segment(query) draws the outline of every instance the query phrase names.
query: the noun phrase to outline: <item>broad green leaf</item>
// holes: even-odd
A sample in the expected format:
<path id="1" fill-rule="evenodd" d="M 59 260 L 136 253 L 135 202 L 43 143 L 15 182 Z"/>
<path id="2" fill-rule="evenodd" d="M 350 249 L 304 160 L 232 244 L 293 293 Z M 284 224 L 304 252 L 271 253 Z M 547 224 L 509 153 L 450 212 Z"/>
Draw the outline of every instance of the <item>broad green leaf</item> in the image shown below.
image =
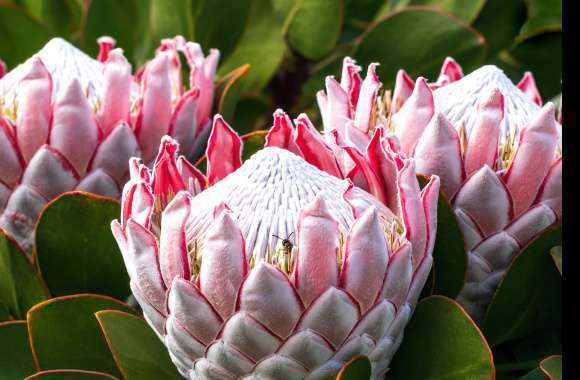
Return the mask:
<path id="1" fill-rule="evenodd" d="M 556 324 L 552 326 L 550 325 L 546 326 L 539 330 L 527 335 L 523 338 L 508 342 L 504 346 L 508 346 L 514 358 L 519 362 L 535 362 L 537 363 L 544 358 L 554 355 L 561 354 L 562 350 L 562 333 L 561 326 Z"/>
<path id="2" fill-rule="evenodd" d="M 287 31 L 287 39 L 289 46 L 295 50 L 303 56 L 312 60 L 317 60 L 328 54 L 333 48 L 337 42 L 340 34 L 343 18 L 343 0 L 300 0 L 296 2 L 296 7 L 293 11 L 294 14 Z"/>
<path id="3" fill-rule="evenodd" d="M 496 375 L 491 352 L 483 336 L 475 324 L 467 314 L 454 300 L 441 296 L 431 296 L 419 302 L 409 323 L 405 330 L 405 336 L 401 345 L 393 359 L 389 373 L 389 380 L 407 380 L 411 379 L 432 380 L 492 380 Z M 420 363 L 417 362 L 418 354 L 421 358 Z"/>
<path id="4" fill-rule="evenodd" d="M 80 29 L 80 44 L 83 50 L 88 54 L 96 57 L 99 48 L 95 40 L 104 35 L 112 36 L 117 42 L 117 46 L 123 48 L 126 57 L 133 57 L 137 43 L 142 43 L 143 36 L 137 24 L 147 10 L 138 0 L 99 0 L 87 2 L 86 21 Z"/>
<path id="5" fill-rule="evenodd" d="M 233 116 L 231 126 L 240 134 L 249 133 L 256 130 L 268 128 L 270 127 L 272 119 L 272 100 L 264 94 L 255 93 L 240 94 L 240 96 Z"/>
<path id="6" fill-rule="evenodd" d="M 35 379 L 44 380 L 102 380 L 109 379 L 118 380 L 117 377 L 101 372 L 66 369 L 67 370 L 51 370 L 38 372 L 26 378 L 25 380 L 31 380 Z"/>
<path id="7" fill-rule="evenodd" d="M 556 355 L 547 358 L 543 360 L 540 364 L 540 370 L 551 380 L 562 380 L 562 355 Z"/>
<path id="8" fill-rule="evenodd" d="M 355 54 L 360 64 L 365 66 L 372 62 L 380 62 L 378 73 L 382 80 L 384 88 L 392 88 L 397 72 L 400 68 L 405 68 L 412 77 L 421 75 L 431 79 L 436 79 L 444 59 L 448 56 L 453 56 L 463 67 L 468 72 L 481 63 L 485 49 L 485 42 L 482 36 L 474 30 L 446 14 L 423 7 L 415 7 L 404 9 L 391 14 L 376 23 L 364 37 Z"/>
<path id="9" fill-rule="evenodd" d="M 13 320 L 14 319 L 10 312 L 9 308 L 1 301 L 0 302 L 0 322 Z"/>
<path id="10" fill-rule="evenodd" d="M 433 260 L 432 279 L 433 283 L 432 294 L 439 294 L 454 298 L 458 295 L 462 288 L 466 278 L 468 258 L 462 233 L 459 226 L 458 221 L 450 204 L 441 192 L 438 199 L 437 218 L 437 233 L 435 245 L 433 251 Z M 428 179 L 423 176 L 417 176 L 422 188 L 428 183 Z"/>
<path id="11" fill-rule="evenodd" d="M 43 46 L 52 36 L 50 30 L 24 11 L 14 5 L 0 3 L 0 56 L 5 63 L 11 68 L 23 62 L 43 47 Z"/>
<path id="12" fill-rule="evenodd" d="M 142 4 L 144 19 L 142 20 L 143 28 L 144 40 L 136 53 L 139 56 L 137 60 L 140 65 L 152 57 L 156 48 L 159 46 L 161 39 L 168 38 L 172 38 L 177 35 L 181 35 L 189 40 L 193 39 L 193 24 L 191 8 L 191 0 L 148 0 L 148 5 L 146 1 Z"/>
<path id="13" fill-rule="evenodd" d="M 63 35 L 67 35 L 78 29 L 81 19 L 81 7 L 77 0 L 23 0 L 21 4 L 25 7 L 30 14 L 43 23 L 51 28 L 53 32 Z"/>
<path id="14" fill-rule="evenodd" d="M 267 130 L 260 130 L 258 131 L 252 132 L 248 134 L 241 137 L 243 141 L 242 163 L 243 162 L 248 159 L 255 153 L 259 150 L 263 148 L 265 143 L 265 138 L 268 132 Z"/>
<path id="15" fill-rule="evenodd" d="M 552 262 L 549 252 L 551 248 L 561 243 L 561 227 L 548 229 L 530 243 L 516 256 L 507 270 L 488 308 L 483 324 L 483 329 L 490 344 L 495 345 L 506 341 L 523 337 L 546 323 L 561 324 L 561 316 L 559 311 L 561 307 L 561 278 Z"/>
<path id="16" fill-rule="evenodd" d="M 543 99 L 549 99 L 558 94 L 562 91 L 561 85 L 562 73 L 562 32 L 551 32 L 549 33 L 543 33 L 521 41 L 510 51 L 510 54 L 518 64 L 518 67 L 522 74 L 525 71 L 532 71 L 537 83 Z"/>
<path id="17" fill-rule="evenodd" d="M 79 295 L 59 297 L 38 304 L 29 311 L 27 318 L 31 343 L 33 348 L 33 354 L 41 370 L 69 368 L 97 371 L 121 377 L 98 323 L 94 314 L 99 311 L 111 309 L 129 312 L 134 312 L 125 304 L 112 298 L 98 295 L 83 294 Z"/>
<path id="18" fill-rule="evenodd" d="M 401 0 L 397 1 L 391 0 L 384 0 L 380 1 L 374 0 L 344 0 L 345 14 L 345 18 L 352 20 L 359 21 L 369 22 L 376 18 L 377 14 L 381 8 L 389 6 L 393 7 L 395 5 L 393 3 L 401 2 Z M 408 1 L 410 0 L 403 0 Z"/>
<path id="19" fill-rule="evenodd" d="M 489 46 L 489 56 L 494 56 L 500 51 L 510 47 L 513 43 L 514 39 L 518 34 L 526 19 L 526 9 L 523 0 L 512 0 L 508 1 L 502 0 L 487 0 L 479 15 L 473 24 L 474 28 L 484 35 Z"/>
<path id="20" fill-rule="evenodd" d="M 28 310 L 35 304 L 48 298 L 49 294 L 41 278 L 26 256 L 20 249 L 15 241 L 0 228 L 0 302 L 6 311 L 15 319 L 24 319 Z"/>
<path id="21" fill-rule="evenodd" d="M 528 14 L 526 22 L 523 26 L 517 38 L 520 41 L 545 32 L 562 31 L 562 0 L 525 0 L 527 6 Z"/>
<path id="22" fill-rule="evenodd" d="M 546 379 L 546 377 L 540 370 L 536 368 L 525 375 L 522 377 L 518 379 L 521 380 L 548 380 L 550 379 Z M 502 379 L 497 379 L 500 380 Z"/>
<path id="23" fill-rule="evenodd" d="M 0 323 L 0 378 L 7 380 L 20 380 L 35 372 L 36 368 L 29 343 L 27 325 L 26 321 L 13 321 L 9 322 Z"/>
<path id="24" fill-rule="evenodd" d="M 107 341 L 109 347 L 125 379 L 153 380 L 162 379 L 182 379 L 171 361 L 166 348 L 154 332 L 142 318 L 134 315 L 111 310 L 95 313 Z"/>
<path id="25" fill-rule="evenodd" d="M 222 58 L 227 58 L 235 48 L 242 37 L 245 29 L 252 26 L 252 24 L 260 21 L 256 19 L 248 17 L 254 0 L 238 0 L 234 1 L 226 0 L 191 0 L 193 18 L 193 32 L 194 40 L 199 43 L 204 49 L 215 48 L 219 49 Z M 240 65 L 246 63 L 240 61 Z"/>
<path id="26" fill-rule="evenodd" d="M 337 376 L 336 380 L 349 380 L 370 379 L 371 375 L 371 364 L 369 360 L 366 356 L 359 356 L 352 359 L 343 366 L 339 372 Z"/>
<path id="27" fill-rule="evenodd" d="M 271 0 L 254 0 L 251 5 L 250 13 L 248 17 L 248 24 L 231 54 L 219 68 L 219 74 L 223 75 L 244 64 L 249 63 L 251 68 L 244 80 L 244 89 L 261 90 L 266 86 L 280 65 L 286 48 L 282 29 L 286 15 L 277 12 Z"/>
<path id="28" fill-rule="evenodd" d="M 36 233 L 36 256 L 38 265 L 52 293 L 56 296 L 80 293 L 92 293 L 105 294 L 124 300 L 130 293 L 129 280 L 120 251 L 110 231 L 110 222 L 120 216 L 120 207 L 117 201 L 88 193 L 75 192 L 62 195 L 46 206 L 38 221 Z"/>
<path id="29" fill-rule="evenodd" d="M 550 254 L 561 276 L 562 272 L 562 246 L 555 246 L 557 247 L 553 247 L 550 251 Z"/>
<path id="30" fill-rule="evenodd" d="M 427 5 L 436 7 L 457 17 L 468 23 L 472 23 L 481 11 L 486 1 L 487 0 L 415 0 L 411 0 L 410 5 Z"/>

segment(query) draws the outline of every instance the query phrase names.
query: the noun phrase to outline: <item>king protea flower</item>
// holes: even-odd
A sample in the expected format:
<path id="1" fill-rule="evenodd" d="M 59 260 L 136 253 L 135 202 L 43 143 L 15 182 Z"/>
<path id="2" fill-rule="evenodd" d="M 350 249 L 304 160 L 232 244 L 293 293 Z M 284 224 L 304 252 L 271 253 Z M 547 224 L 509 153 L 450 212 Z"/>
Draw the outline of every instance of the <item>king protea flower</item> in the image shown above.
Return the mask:
<path id="1" fill-rule="evenodd" d="M 134 156 L 141 156 L 146 164 L 153 161 L 161 137 L 166 134 L 174 136 L 182 145 L 184 154 L 194 157 L 203 146 L 211 125 L 209 118 L 214 91 L 213 79 L 219 57 L 218 51 L 213 49 L 205 59 L 199 45 L 178 37 L 171 40 L 164 40 L 155 57 L 134 78 L 131 67 L 120 49 L 113 49 L 114 41 L 110 38 L 99 38 L 101 46 L 100 61 L 91 58 L 64 40 L 57 38 L 51 40 L 34 56 L 5 75 L 0 81 L 0 190 L 0 226 L 13 234 L 24 250 L 30 252 L 34 227 L 38 214 L 46 203 L 61 193 L 72 190 L 82 190 L 116 198 L 120 196 L 121 187 L 128 178 L 127 160 Z M 185 91 L 181 83 L 181 70 L 178 52 L 184 53 L 191 68 L 190 89 Z"/>
<path id="2" fill-rule="evenodd" d="M 176 159 L 177 143 L 169 138 L 164 138 L 152 172 L 135 160 L 131 160 L 131 179 L 124 188 L 121 220 L 112 222 L 112 230 L 122 252 L 131 280 L 131 288 L 148 321 L 168 348 L 171 357 L 182 375 L 191 379 L 303 379 L 332 379 L 345 362 L 357 355 L 367 355 L 373 364 L 373 378 L 382 378 L 403 336 L 403 332 L 431 268 L 439 181 L 436 176 L 420 191 L 412 160 L 403 160 L 388 180 L 403 214 L 395 213 L 367 192 L 320 170 L 289 151 L 275 147 L 264 148 L 242 164 L 240 158 L 241 140 L 220 116 L 216 116 L 207 151 L 208 170 L 207 178 L 182 157 Z"/>
<path id="3" fill-rule="evenodd" d="M 436 83 L 429 83 L 422 77 L 413 82 L 403 70 L 399 71 L 393 93 L 380 93 L 381 84 L 375 72 L 376 64 L 371 64 L 364 80 L 358 74 L 360 69 L 351 58 L 345 58 L 341 83 L 330 77 L 326 78 L 326 90 L 317 95 L 323 119 L 327 151 L 332 151 L 337 159 L 340 175 L 352 178 L 356 184 L 389 202 L 388 194 L 383 195 L 375 184 L 379 171 L 370 171 L 366 167 L 377 168 L 385 163 L 370 156 L 379 130 L 381 143 L 402 156 L 413 157 L 419 174 L 440 176 L 442 191 L 455 210 L 469 254 L 468 279 L 458 299 L 474 317 L 480 318 L 512 258 L 541 231 L 560 220 L 562 168 L 561 149 L 561 126 L 555 119 L 555 111 L 552 102 L 541 107 L 541 99 L 531 73 L 527 73 L 519 84 L 515 86 L 496 66 L 484 66 L 464 77 L 461 68 L 455 61 L 447 58 Z M 318 135 L 316 141 L 323 141 Z"/>

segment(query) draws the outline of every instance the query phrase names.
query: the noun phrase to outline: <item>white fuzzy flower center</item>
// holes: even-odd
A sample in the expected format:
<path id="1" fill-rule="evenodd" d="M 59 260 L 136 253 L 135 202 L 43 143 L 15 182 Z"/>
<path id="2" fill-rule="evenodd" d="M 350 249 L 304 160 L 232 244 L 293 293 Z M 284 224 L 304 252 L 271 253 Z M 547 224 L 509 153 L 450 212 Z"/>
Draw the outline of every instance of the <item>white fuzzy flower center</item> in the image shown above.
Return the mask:
<path id="1" fill-rule="evenodd" d="M 213 209 L 222 202 L 226 203 L 236 217 L 245 239 L 247 255 L 255 262 L 262 260 L 270 261 L 283 244 L 280 239 L 285 239 L 292 235 L 290 241 L 296 244 L 297 235 L 296 226 L 301 209 L 314 200 L 317 195 L 321 195 L 325 200 L 330 213 L 339 224 L 339 228 L 342 234 L 346 233 L 353 222 L 353 215 L 349 205 L 342 196 L 349 183 L 319 170 L 291 152 L 278 148 L 270 147 L 257 152 L 236 171 L 192 199 L 192 215 L 189 221 L 187 231 L 188 241 L 193 242 L 199 247 L 205 232 L 213 220 Z M 395 216 L 375 198 L 361 189 L 355 188 L 354 192 L 363 204 L 376 206 L 384 220 L 396 220 Z"/>

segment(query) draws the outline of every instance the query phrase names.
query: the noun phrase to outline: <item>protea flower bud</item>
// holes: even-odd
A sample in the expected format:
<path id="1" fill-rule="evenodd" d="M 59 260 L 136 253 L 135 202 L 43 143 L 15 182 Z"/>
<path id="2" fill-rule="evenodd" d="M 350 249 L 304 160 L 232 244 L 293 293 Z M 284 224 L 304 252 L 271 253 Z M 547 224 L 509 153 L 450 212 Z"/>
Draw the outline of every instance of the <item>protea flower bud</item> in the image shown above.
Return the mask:
<path id="1" fill-rule="evenodd" d="M 367 355 L 373 364 L 373 378 L 382 378 L 403 336 L 403 331 L 430 270 L 436 225 L 436 207 L 439 184 L 437 176 L 420 192 L 412 161 L 407 159 L 388 181 L 393 184 L 403 216 L 394 213 L 370 194 L 309 164 L 297 155 L 276 147 L 263 148 L 242 164 L 240 158 L 241 140 L 218 115 L 215 120 L 207 152 L 209 174 L 213 179 L 204 191 L 205 177 L 180 156 L 176 161 L 177 144 L 169 138 L 164 139 L 152 172 L 132 160 L 131 181 L 125 186 L 121 219 L 112 223 L 112 230 L 121 249 L 131 280 L 131 288 L 143 310 L 146 319 L 166 345 L 174 362 L 183 376 L 191 379 L 286 378 L 331 379 L 346 361 L 357 355 Z"/>
<path id="2" fill-rule="evenodd" d="M 5 75 L 0 81 L 0 201 L 0 226 L 13 234 L 24 250 L 30 253 L 34 227 L 38 214 L 46 203 L 65 191 L 82 190 L 116 198 L 120 196 L 121 187 L 128 178 L 127 160 L 134 156 L 142 157 L 145 163 L 152 162 L 162 135 L 169 134 L 181 142 L 184 154 L 194 156 L 202 149 L 211 125 L 209 118 L 213 95 L 213 78 L 219 57 L 218 51 L 213 49 L 205 59 L 199 45 L 177 38 L 173 40 L 164 40 L 154 59 L 146 64 L 140 75 L 133 77 L 131 67 L 120 49 L 113 49 L 114 41 L 110 37 L 98 39 L 101 45 L 100 62 L 91 58 L 64 40 L 57 38 L 51 40 L 34 56 Z M 190 90 L 183 91 L 178 50 L 185 54 L 191 67 Z"/>
<path id="3" fill-rule="evenodd" d="M 441 179 L 441 189 L 454 208 L 470 254 L 467 282 L 458 299 L 476 319 L 481 317 L 508 265 L 515 254 L 541 231 L 561 218 L 561 125 L 556 122 L 554 106 L 550 103 L 541 108 L 541 100 L 531 73 L 527 73 L 519 84 L 515 86 L 496 66 L 485 66 L 464 77 L 461 68 L 451 59 L 446 60 L 437 83 L 429 83 L 421 77 L 414 83 L 404 71 L 399 71 L 393 95 L 377 93 L 381 85 L 375 73 L 375 63 L 369 66 L 367 77 L 362 81 L 358 75 L 359 68 L 348 57 L 344 63 L 343 77 L 340 84 L 331 77 L 327 78 L 326 91 L 318 95 L 328 145 L 341 165 L 343 175 L 359 176 L 358 185 L 378 195 L 364 167 L 382 164 L 368 154 L 372 146 L 372 130 L 379 130 L 383 132 L 382 142 L 400 155 L 415 158 L 417 173 L 428 175 L 437 174 Z M 345 72 L 351 79 L 345 80 Z"/>

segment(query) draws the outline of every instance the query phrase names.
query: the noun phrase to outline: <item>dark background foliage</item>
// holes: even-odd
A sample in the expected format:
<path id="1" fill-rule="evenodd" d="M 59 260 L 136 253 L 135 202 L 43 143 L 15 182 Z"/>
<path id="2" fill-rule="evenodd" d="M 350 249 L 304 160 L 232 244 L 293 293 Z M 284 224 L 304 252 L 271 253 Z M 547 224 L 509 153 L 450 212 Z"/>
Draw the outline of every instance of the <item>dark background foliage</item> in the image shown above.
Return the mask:
<path id="1" fill-rule="evenodd" d="M 315 103 L 315 92 L 323 87 L 325 75 L 340 75 L 342 57 L 352 55 L 362 66 L 375 61 L 380 62 L 379 75 L 386 88 L 391 88 L 398 68 L 405 68 L 412 77 L 422 75 L 434 80 L 445 57 L 452 56 L 462 65 L 466 74 L 481 64 L 497 64 L 516 82 L 528 70 L 533 72 L 544 100 L 552 99 L 561 91 L 561 51 L 562 11 L 561 0 L 224 0 L 0 0 L 0 56 L 10 68 L 24 60 L 38 50 L 51 36 L 63 36 L 93 56 L 99 51 L 95 40 L 102 35 L 112 35 L 136 67 L 141 66 L 153 53 L 161 38 L 171 37 L 178 34 L 200 43 L 206 51 L 213 46 L 221 50 L 221 63 L 218 73 L 221 77 L 248 62 L 252 67 L 233 88 L 223 113 L 240 133 L 267 128 L 274 108 L 282 107 L 293 115 L 306 111 L 316 122 L 319 117 Z"/>

